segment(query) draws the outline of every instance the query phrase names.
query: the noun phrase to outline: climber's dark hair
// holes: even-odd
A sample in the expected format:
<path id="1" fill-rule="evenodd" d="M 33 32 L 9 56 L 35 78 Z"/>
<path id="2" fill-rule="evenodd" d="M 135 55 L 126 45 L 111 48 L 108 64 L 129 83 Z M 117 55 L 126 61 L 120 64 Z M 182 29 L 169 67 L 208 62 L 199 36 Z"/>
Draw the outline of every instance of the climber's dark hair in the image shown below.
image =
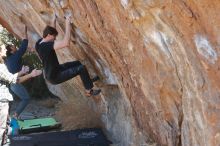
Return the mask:
<path id="1" fill-rule="evenodd" d="M 48 34 L 52 35 L 57 36 L 58 34 L 57 30 L 53 27 L 47 25 L 43 32 L 43 38 L 45 38 Z"/>
<path id="2" fill-rule="evenodd" d="M 11 51 L 12 51 L 11 47 L 13 46 L 9 44 L 6 46 L 6 51 L 7 49 L 6 54 L 7 58 L 8 57 L 12 55 Z"/>

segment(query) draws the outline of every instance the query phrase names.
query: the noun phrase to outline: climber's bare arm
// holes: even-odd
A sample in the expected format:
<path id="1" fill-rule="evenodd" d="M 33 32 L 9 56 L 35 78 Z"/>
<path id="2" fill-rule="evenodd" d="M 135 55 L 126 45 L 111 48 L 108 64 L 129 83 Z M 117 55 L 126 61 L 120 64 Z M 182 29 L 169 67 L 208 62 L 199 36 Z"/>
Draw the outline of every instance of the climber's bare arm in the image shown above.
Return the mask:
<path id="1" fill-rule="evenodd" d="M 65 22 L 66 20 L 65 24 L 66 22 L 65 27 L 65 34 L 63 40 L 59 40 L 55 41 L 54 46 L 54 48 L 55 50 L 64 48 L 69 46 L 70 40 L 71 29 L 70 31 L 71 27 L 70 26 L 71 20 L 71 16 L 66 16 L 66 18 Z"/>

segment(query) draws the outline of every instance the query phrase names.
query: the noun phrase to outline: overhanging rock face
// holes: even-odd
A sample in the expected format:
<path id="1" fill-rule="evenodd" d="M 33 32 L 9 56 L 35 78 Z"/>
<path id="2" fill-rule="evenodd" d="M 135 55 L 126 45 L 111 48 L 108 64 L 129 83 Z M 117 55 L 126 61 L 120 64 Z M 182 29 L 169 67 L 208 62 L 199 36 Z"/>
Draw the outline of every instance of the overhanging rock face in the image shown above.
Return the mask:
<path id="1" fill-rule="evenodd" d="M 133 145 L 147 145 L 153 141 L 161 145 L 166 145 L 173 146 L 177 145 L 190 146 L 215 146 L 220 145 L 220 76 L 219 72 L 220 64 L 219 60 L 220 42 L 220 4 L 219 0 L 205 0 L 201 1 L 191 0 L 182 1 L 182 0 L 167 1 L 153 0 L 70 0 L 35 0 L 31 1 L 19 0 L 0 0 L 0 23 L 10 31 L 19 37 L 23 37 L 24 22 L 28 27 L 29 31 L 30 47 L 34 47 L 34 43 L 40 36 L 45 26 L 49 23 L 54 12 L 58 15 L 57 27 L 60 35 L 58 39 L 63 37 L 64 29 L 64 21 L 63 17 L 65 13 L 72 13 L 74 25 L 70 47 L 57 52 L 60 63 L 75 60 L 81 60 L 88 68 L 92 75 L 98 74 L 103 79 L 97 86 L 101 87 L 103 91 L 101 96 L 98 100 L 94 101 L 94 108 L 102 113 L 102 119 L 105 123 L 105 127 L 111 138 L 114 142 L 124 146 Z M 79 95 L 84 92 L 81 81 L 77 78 L 56 87 L 52 87 L 66 100 L 74 95 Z"/>

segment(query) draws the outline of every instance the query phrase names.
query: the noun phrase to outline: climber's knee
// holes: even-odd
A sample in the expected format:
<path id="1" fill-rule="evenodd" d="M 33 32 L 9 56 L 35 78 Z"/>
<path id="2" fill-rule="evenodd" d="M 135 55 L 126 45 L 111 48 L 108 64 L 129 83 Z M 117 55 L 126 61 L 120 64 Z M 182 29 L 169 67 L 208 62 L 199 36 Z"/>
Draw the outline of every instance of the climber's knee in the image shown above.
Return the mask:
<path id="1" fill-rule="evenodd" d="M 78 66 L 77 69 L 78 72 L 82 72 L 85 68 L 85 66 L 81 64 L 81 65 Z"/>

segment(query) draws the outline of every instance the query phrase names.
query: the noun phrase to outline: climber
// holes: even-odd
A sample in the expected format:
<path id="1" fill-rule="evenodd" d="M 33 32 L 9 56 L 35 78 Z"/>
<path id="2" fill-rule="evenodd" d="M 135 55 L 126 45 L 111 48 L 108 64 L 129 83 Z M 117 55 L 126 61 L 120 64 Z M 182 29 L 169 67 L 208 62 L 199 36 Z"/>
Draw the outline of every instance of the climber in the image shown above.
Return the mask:
<path id="1" fill-rule="evenodd" d="M 63 64 L 59 64 L 57 56 L 54 50 L 58 50 L 69 46 L 70 41 L 71 25 L 70 27 L 71 20 L 71 16 L 69 15 L 65 17 L 65 34 L 63 39 L 58 41 L 57 39 L 56 41 L 56 35 L 57 37 L 58 33 L 55 27 L 50 26 L 46 26 L 46 27 L 43 32 L 43 38 L 39 39 L 36 43 L 35 47 L 38 54 L 42 61 L 43 65 L 43 69 L 45 77 L 51 84 L 59 84 L 68 80 L 78 75 L 80 75 L 81 79 L 86 90 L 86 91 L 85 95 L 89 97 L 90 96 L 94 95 L 93 96 L 97 95 L 102 91 L 99 89 L 93 89 L 93 82 L 99 79 L 97 76 L 95 78 L 91 79 L 87 70 L 85 66 L 81 64 L 81 62 L 80 61 L 76 61 L 68 62 Z M 51 23 L 54 25 L 56 24 L 56 16 L 55 15 L 54 21 L 55 23 Z"/>
<path id="2" fill-rule="evenodd" d="M 14 45 L 9 44 L 7 45 L 6 46 L 7 51 L 6 53 L 7 57 L 6 58 L 5 63 L 10 73 L 14 74 L 22 70 L 22 57 L 26 51 L 28 46 L 28 38 L 27 31 L 27 27 L 25 24 L 24 38 L 22 41 L 20 46 L 18 50 Z M 16 109 L 15 114 L 14 112 L 13 117 L 18 118 L 18 117 L 20 114 L 25 108 L 29 102 L 30 97 L 26 89 L 22 84 L 18 83 L 14 84 L 11 84 L 10 87 L 11 91 L 21 99 L 20 103 L 19 104 Z M 28 66 L 24 66 L 23 69 L 25 72 L 29 72 L 29 68 Z"/>

